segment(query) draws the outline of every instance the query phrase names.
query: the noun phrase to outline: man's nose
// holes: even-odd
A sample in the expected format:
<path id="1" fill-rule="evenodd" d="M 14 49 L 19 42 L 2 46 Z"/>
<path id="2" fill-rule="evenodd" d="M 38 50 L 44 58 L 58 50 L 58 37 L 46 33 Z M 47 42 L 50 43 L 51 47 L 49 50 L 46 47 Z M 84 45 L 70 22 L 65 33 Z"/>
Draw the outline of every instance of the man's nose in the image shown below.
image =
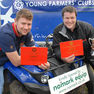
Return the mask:
<path id="1" fill-rule="evenodd" d="M 28 29 L 28 25 L 26 23 L 24 27 L 26 29 Z"/>
<path id="2" fill-rule="evenodd" d="M 70 18 L 69 21 L 70 22 L 73 20 Z"/>

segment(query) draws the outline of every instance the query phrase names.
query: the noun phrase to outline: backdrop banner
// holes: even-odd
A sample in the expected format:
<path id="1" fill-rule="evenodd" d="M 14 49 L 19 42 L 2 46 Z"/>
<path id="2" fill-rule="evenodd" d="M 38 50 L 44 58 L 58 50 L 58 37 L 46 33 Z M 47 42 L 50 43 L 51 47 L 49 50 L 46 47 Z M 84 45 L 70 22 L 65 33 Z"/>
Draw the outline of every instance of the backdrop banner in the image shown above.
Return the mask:
<path id="1" fill-rule="evenodd" d="M 62 22 L 61 12 L 63 7 L 66 6 L 70 5 L 73 6 L 77 9 L 78 13 L 78 18 L 79 20 L 83 20 L 90 23 L 94 26 L 94 22 L 93 24 L 94 18 L 91 17 L 94 15 L 94 0 L 0 0 L 0 6 L 1 22 L 1 26 L 5 25 L 8 22 L 13 22 L 16 15 L 16 12 L 21 9 L 23 8 L 27 8 L 31 10 L 32 10 L 34 16 L 32 29 L 31 31 L 33 34 L 35 40 L 38 41 L 44 41 L 46 37 L 49 33 L 52 33 L 57 24 L 63 23 Z"/>

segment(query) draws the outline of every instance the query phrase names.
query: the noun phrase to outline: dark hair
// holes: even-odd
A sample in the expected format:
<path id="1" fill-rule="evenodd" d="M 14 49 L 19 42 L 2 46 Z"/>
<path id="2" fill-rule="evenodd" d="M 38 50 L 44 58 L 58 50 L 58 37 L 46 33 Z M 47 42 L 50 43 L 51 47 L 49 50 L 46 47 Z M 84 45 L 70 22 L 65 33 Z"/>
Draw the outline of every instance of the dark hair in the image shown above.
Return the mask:
<path id="1" fill-rule="evenodd" d="M 62 13 L 62 17 L 64 17 L 64 13 L 67 12 L 71 12 L 69 13 L 75 12 L 76 17 L 77 16 L 77 12 L 76 8 L 75 8 L 71 6 L 67 6 L 63 8 Z"/>
<path id="2" fill-rule="evenodd" d="M 18 19 L 22 17 L 23 18 L 29 19 L 27 20 L 32 20 L 33 19 L 33 15 L 31 11 L 27 9 L 23 8 L 24 9 L 19 10 L 16 15 L 16 20 L 20 20 Z"/>

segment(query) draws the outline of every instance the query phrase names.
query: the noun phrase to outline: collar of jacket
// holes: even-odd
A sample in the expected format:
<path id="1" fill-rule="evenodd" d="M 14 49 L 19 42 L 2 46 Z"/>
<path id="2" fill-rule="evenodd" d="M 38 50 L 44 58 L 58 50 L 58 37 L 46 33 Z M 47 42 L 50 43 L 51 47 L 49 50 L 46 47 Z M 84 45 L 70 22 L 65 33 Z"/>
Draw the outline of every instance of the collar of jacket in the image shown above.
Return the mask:
<path id="1" fill-rule="evenodd" d="M 62 29 L 60 30 L 62 31 L 59 31 L 60 34 L 69 39 L 68 35 L 66 34 L 67 30 L 65 26 L 63 25 Z"/>
<path id="2" fill-rule="evenodd" d="M 62 28 L 60 32 L 59 30 L 59 34 L 60 34 L 69 39 L 70 39 L 67 34 L 67 29 L 64 24 L 62 24 Z M 76 28 L 80 27 L 79 26 L 79 23 L 77 21 L 76 23 Z"/>

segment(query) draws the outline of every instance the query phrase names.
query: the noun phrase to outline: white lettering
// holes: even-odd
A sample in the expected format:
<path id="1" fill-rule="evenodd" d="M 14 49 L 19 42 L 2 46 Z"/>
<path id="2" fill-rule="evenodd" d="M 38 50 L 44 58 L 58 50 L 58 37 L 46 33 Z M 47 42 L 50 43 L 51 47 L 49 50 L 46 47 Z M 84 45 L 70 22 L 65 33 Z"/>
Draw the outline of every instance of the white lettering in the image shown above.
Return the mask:
<path id="1" fill-rule="evenodd" d="M 43 1 L 39 2 L 35 2 L 31 1 L 33 2 L 29 1 L 31 2 L 26 2 L 26 6 L 29 7 L 34 7 L 43 6 L 47 6 L 47 2 L 45 1 L 41 2 Z"/>

